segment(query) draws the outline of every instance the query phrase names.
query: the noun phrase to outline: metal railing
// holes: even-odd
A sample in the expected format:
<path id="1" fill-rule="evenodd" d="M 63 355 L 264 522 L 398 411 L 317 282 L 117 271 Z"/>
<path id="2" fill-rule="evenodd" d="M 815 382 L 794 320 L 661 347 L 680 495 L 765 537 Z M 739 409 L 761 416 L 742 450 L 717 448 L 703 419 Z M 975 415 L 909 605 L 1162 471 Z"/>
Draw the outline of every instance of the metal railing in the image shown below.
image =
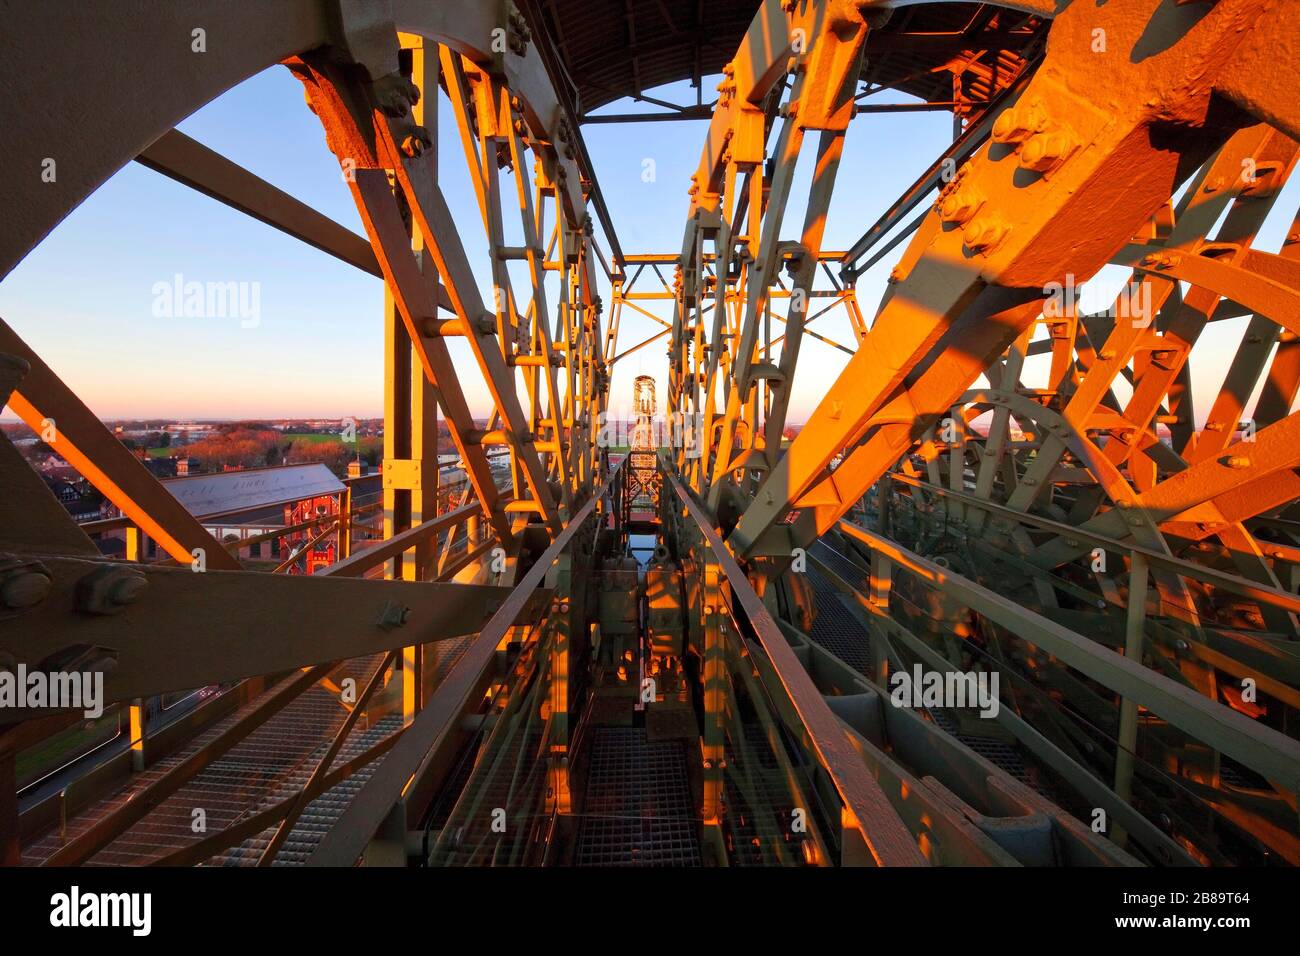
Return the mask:
<path id="1" fill-rule="evenodd" d="M 777 682 L 766 689 L 774 696 L 783 697 L 798 719 L 799 728 L 810 753 L 830 779 L 842 804 L 841 817 L 843 832 L 840 862 L 882 865 L 927 865 L 913 838 L 851 744 L 838 717 L 831 710 L 782 631 L 720 535 L 707 513 L 661 459 L 663 472 L 692 527 L 717 565 L 725 582 L 721 605 L 704 606 L 705 628 L 724 616 L 752 653 L 759 654 L 769 662 Z M 710 676 L 706 659 L 706 692 Z"/>

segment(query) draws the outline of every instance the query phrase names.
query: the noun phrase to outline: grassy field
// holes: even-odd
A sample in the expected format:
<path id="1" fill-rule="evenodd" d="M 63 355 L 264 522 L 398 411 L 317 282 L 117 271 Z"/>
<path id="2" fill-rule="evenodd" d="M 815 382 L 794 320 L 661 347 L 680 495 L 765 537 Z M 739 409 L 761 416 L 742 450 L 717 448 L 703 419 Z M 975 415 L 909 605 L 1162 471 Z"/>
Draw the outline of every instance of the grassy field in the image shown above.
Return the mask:
<path id="1" fill-rule="evenodd" d="M 23 786 L 58 768 L 75 757 L 88 752 L 116 737 L 120 729 L 119 719 L 122 708 L 120 704 L 107 707 L 101 717 L 71 726 L 18 753 L 15 765 L 15 772 L 19 787 Z"/>

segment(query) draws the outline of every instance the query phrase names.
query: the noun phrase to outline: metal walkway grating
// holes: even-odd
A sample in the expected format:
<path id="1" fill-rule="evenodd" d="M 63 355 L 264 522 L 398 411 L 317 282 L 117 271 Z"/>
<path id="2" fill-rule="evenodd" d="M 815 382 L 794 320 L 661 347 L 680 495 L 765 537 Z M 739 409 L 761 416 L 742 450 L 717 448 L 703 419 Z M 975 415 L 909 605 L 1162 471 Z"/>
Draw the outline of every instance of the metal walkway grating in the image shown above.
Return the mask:
<path id="1" fill-rule="evenodd" d="M 1052 791 L 1031 775 L 1016 745 L 1004 740 L 961 733 L 958 722 L 946 709 L 931 707 L 930 712 L 938 726 L 973 751 L 1021 782 L 1045 796 L 1052 798 Z"/>
<path id="2" fill-rule="evenodd" d="M 377 762 L 372 762 L 314 799 L 303 811 L 275 857 L 272 866 L 303 866 L 326 834 L 341 817 L 361 787 L 369 780 L 377 766 Z M 366 730 L 354 729 L 332 762 L 332 766 L 338 766 L 358 756 L 402 727 L 402 716 L 390 714 Z M 212 865 L 240 866 L 255 865 L 277 828 L 271 828 L 212 859 Z M 275 792 L 262 802 L 269 806 L 300 791 L 328 747 L 326 742 Z"/>
<path id="3" fill-rule="evenodd" d="M 806 574 L 813 586 L 817 603 L 817 614 L 809 637 L 816 643 L 865 676 L 871 673 L 873 664 L 867 632 L 844 604 L 840 594 L 826 577 L 810 567 Z M 820 551 L 816 557 L 823 558 Z"/>
<path id="4" fill-rule="evenodd" d="M 137 865 L 160 853 L 181 848 L 202 838 L 193 830 L 194 812 L 202 808 L 207 833 L 215 833 L 235 823 L 302 768 L 314 752 L 330 739 L 346 718 L 347 710 L 340 705 L 336 688 L 319 683 L 304 692 L 133 825 L 87 861 L 91 865 Z M 213 724 L 177 751 L 130 779 L 116 793 L 80 811 L 68 824 L 67 839 L 72 840 L 140 793 L 191 754 L 211 742 L 249 710 L 260 705 L 257 698 Z M 380 664 L 382 654 L 347 661 L 332 676 L 334 682 L 350 676 L 361 687 Z M 48 832 L 24 848 L 25 863 L 34 864 L 43 861 L 65 842 L 56 831 Z"/>
<path id="5" fill-rule="evenodd" d="M 600 727 L 595 732 L 587 781 L 588 786 L 574 861 L 578 866 L 700 866 L 699 817 L 692 805 L 686 754 L 681 740 L 648 741 L 644 728 Z"/>

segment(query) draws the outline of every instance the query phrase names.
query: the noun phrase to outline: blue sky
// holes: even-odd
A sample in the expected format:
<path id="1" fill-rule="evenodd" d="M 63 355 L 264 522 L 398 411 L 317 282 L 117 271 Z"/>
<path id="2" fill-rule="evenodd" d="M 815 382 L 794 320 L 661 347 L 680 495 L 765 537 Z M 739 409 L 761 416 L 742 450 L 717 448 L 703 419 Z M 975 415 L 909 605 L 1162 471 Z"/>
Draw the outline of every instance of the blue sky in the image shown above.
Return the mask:
<path id="1" fill-rule="evenodd" d="M 154 172 L 130 163 L 83 203 L 0 284 L 0 313 L 101 417 L 368 417 L 382 414 L 382 282 Z M 363 227 L 299 83 L 279 66 L 252 78 L 196 112 L 179 129 L 357 232 Z M 680 248 L 690 175 L 697 165 L 707 124 L 696 121 L 586 126 L 584 134 L 625 252 L 675 252 Z M 952 134 L 950 113 L 919 113 L 861 116 L 850 129 L 826 236 L 826 248 L 847 248 L 945 147 Z M 180 273 L 187 281 L 259 283 L 261 321 L 250 329 L 234 318 L 162 318 L 154 316 L 154 287 Z M 449 109 L 441 109 L 440 178 L 485 293 L 489 289 L 482 228 Z M 822 390 L 843 367 L 846 355 L 806 337 L 795 387 L 791 419 L 798 422 L 816 405 Z M 610 405 L 615 412 L 629 405 L 632 376 L 650 373 L 665 381 L 667 343 L 661 340 L 617 365 Z M 867 316 L 873 314 L 893 257 L 859 280 L 858 292 Z M 625 311 L 620 352 L 658 330 L 658 325 Z M 807 164 L 801 164 L 785 232 L 797 236 L 808 179 Z M 477 415 L 491 407 L 477 372 L 462 363 L 464 386 Z M 846 345 L 852 341 L 848 321 L 836 312 L 813 327 Z M 1231 352 L 1233 329 L 1225 322 L 1205 350 L 1215 363 Z M 1262 249 L 1277 249 L 1286 220 L 1274 215 L 1260 240 Z M 694 102 L 695 92 L 682 82 L 654 92 L 681 102 Z M 1296 183 L 1289 185 L 1278 207 L 1296 208 Z M 1099 289 L 1095 302 L 1085 295 L 1084 307 L 1100 307 L 1108 290 Z M 656 163 L 652 183 L 642 176 L 646 158 Z M 605 109 L 624 113 L 641 108 L 624 102 Z M 548 294 L 554 307 L 556 284 L 552 277 Z M 705 79 L 709 100 L 716 81 Z M 639 288 L 653 288 L 647 275 Z"/>

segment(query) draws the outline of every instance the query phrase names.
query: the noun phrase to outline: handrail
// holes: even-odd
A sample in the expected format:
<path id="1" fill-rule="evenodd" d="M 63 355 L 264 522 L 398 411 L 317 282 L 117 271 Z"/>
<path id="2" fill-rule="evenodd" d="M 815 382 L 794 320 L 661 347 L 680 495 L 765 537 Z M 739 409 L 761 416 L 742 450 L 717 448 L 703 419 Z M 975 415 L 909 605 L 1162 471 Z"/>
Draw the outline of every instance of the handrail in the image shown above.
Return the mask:
<path id="1" fill-rule="evenodd" d="M 287 570 L 297 562 L 299 558 L 326 538 L 337 533 L 341 530 L 341 521 L 337 520 L 328 523 L 326 527 L 303 544 L 277 565 L 271 573 L 281 573 Z"/>
<path id="2" fill-rule="evenodd" d="M 461 713 L 472 704 L 473 693 L 495 658 L 496 649 L 562 552 L 592 514 L 621 470 L 621 462 L 612 469 L 600 489 L 594 493 L 561 530 L 456 662 L 450 672 L 367 782 L 360 789 L 335 826 L 325 836 L 307 862 L 315 866 L 352 866 L 356 861 L 427 756 L 451 733 Z"/>
<path id="3" fill-rule="evenodd" d="M 821 765 L 826 769 L 844 805 L 845 829 L 855 825 L 877 865 L 929 865 L 896 812 L 850 742 L 845 730 L 800 662 L 786 638 L 700 504 L 688 492 L 660 458 L 664 474 L 716 558 L 760 645 L 780 680 L 783 689 L 800 718 Z M 746 633 L 736 622 L 739 634 Z"/>
<path id="4" fill-rule="evenodd" d="M 355 524 L 353 519 L 382 509 L 382 502 L 374 502 L 352 510 L 345 514 L 315 516 L 303 522 L 240 539 L 218 542 L 224 550 L 233 555 L 246 548 L 270 541 L 279 540 L 300 532 L 309 531 L 322 524 L 332 525 L 319 535 L 313 543 L 342 529 L 343 519 L 347 517 L 349 525 Z M 182 566 L 180 562 L 174 558 L 167 557 L 148 562 L 137 562 L 157 567 Z M 128 527 L 134 524 L 128 517 L 124 517 L 116 519 L 104 519 L 110 522 L 125 522 Z"/>
<path id="5" fill-rule="evenodd" d="M 356 577 L 387 559 L 397 556 L 442 531 L 455 526 L 472 517 L 479 516 L 482 512 L 481 502 L 475 501 L 426 521 L 386 539 L 375 545 L 356 552 L 349 557 L 316 572 L 316 576 Z"/>
<path id="6" fill-rule="evenodd" d="M 234 551 L 308 530 L 322 523 L 342 523 L 341 519 L 346 518 L 350 521 L 359 516 L 381 510 L 383 502 L 375 502 L 352 510 L 345 515 L 320 515 L 295 525 L 279 528 L 250 537 L 221 543 L 229 551 Z"/>

